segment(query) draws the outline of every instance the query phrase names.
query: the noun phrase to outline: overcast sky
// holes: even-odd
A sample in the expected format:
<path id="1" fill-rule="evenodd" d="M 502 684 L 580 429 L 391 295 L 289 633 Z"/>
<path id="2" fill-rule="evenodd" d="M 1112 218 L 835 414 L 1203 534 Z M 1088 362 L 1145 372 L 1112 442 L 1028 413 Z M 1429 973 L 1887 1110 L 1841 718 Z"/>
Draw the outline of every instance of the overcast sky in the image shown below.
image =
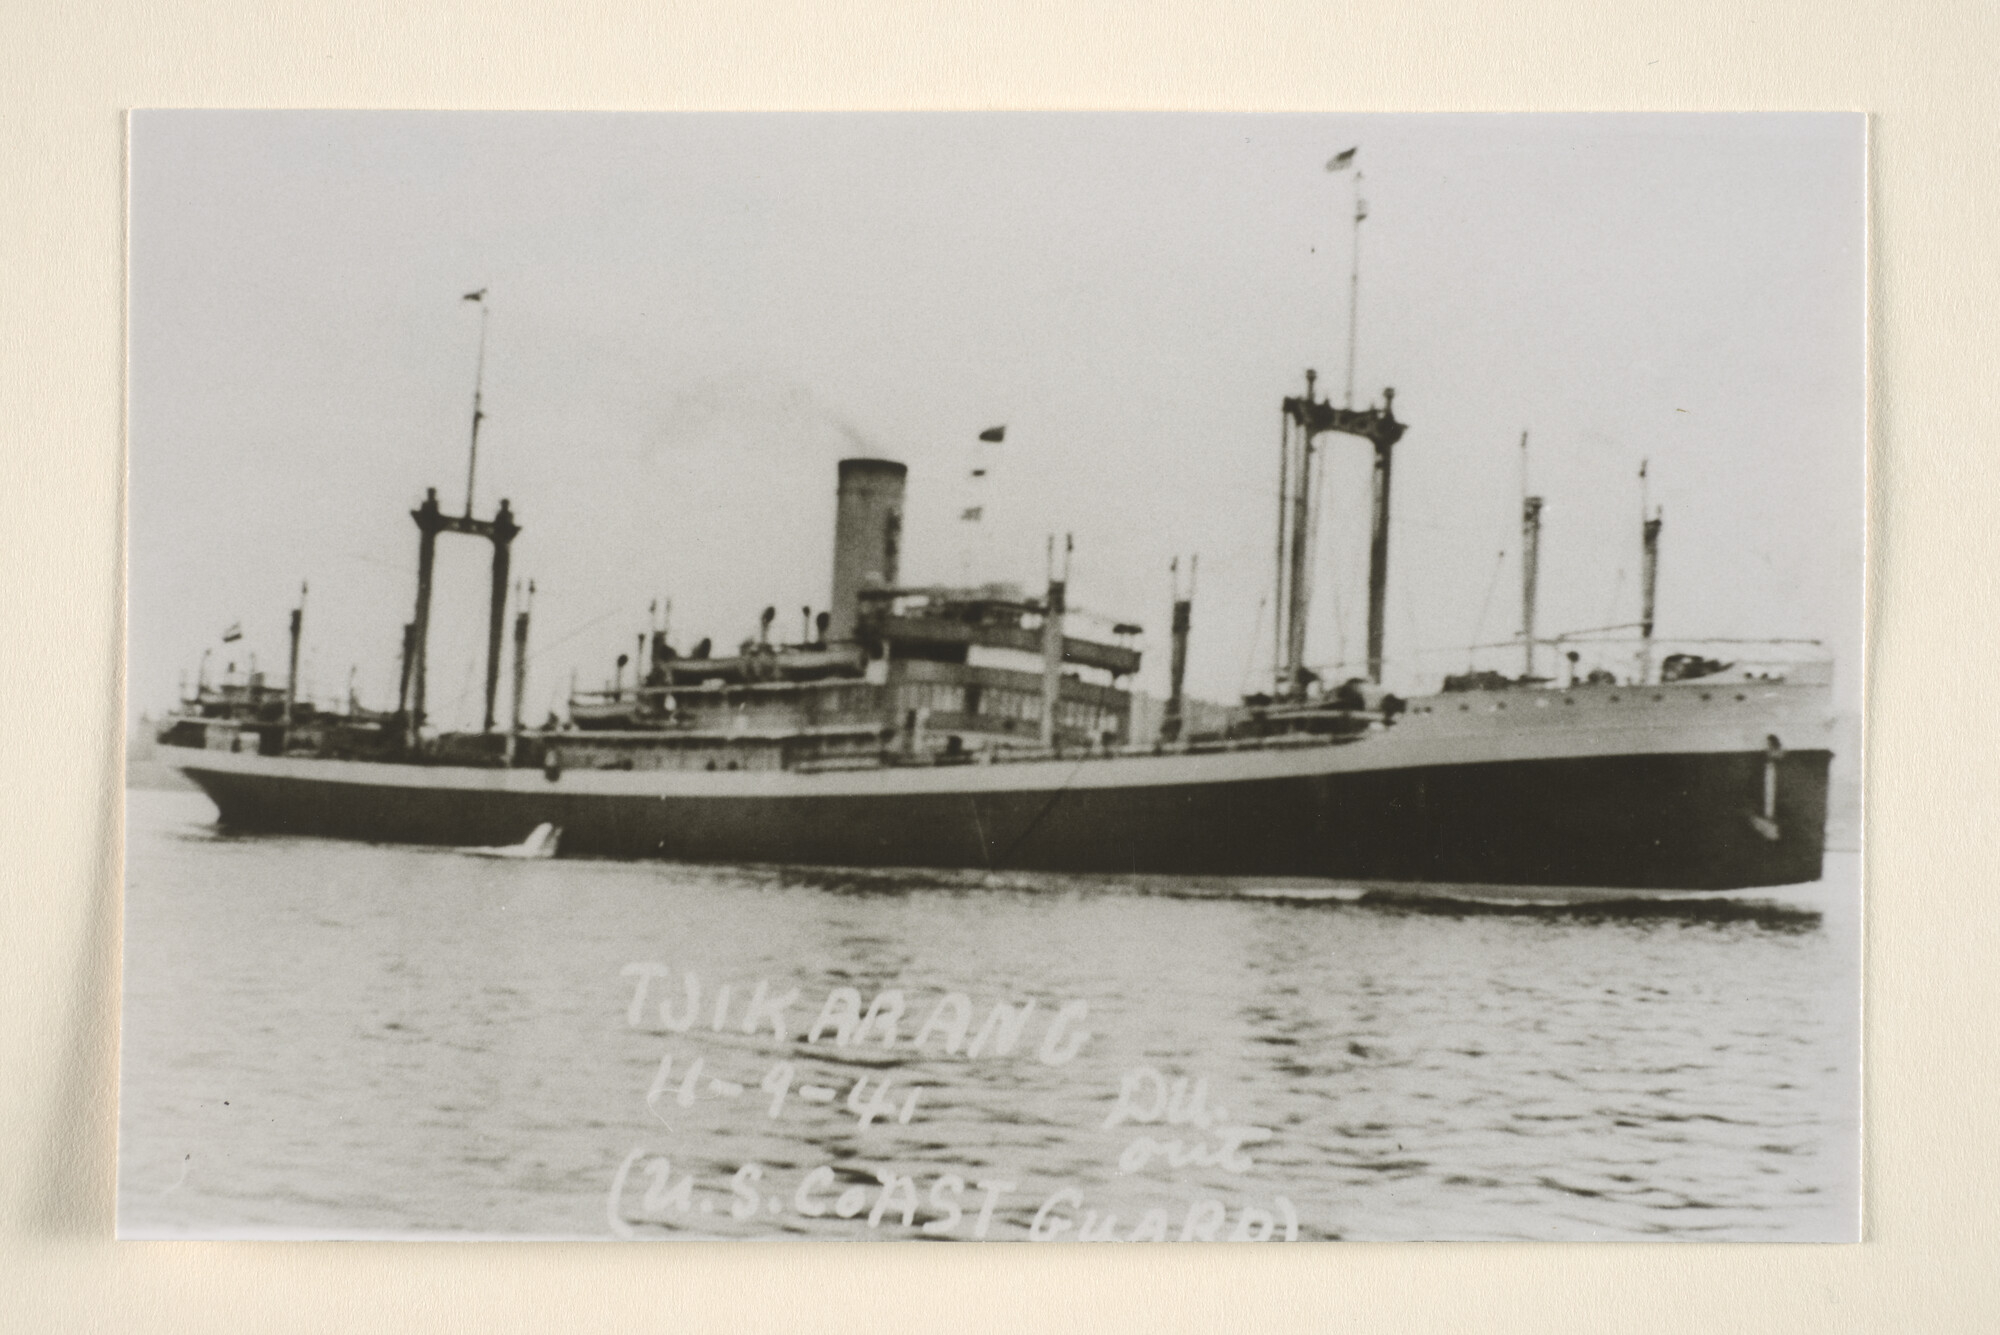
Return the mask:
<path id="1" fill-rule="evenodd" d="M 1518 625 L 1519 433 L 1530 432 L 1530 489 L 1546 497 L 1539 627 L 1546 633 L 1636 619 L 1640 459 L 1665 517 L 1658 625 L 1662 636 L 1817 636 L 1829 641 L 1850 692 L 1859 675 L 1863 507 L 1863 119 L 1858 116 L 631 115 L 144 112 L 134 117 L 131 163 L 131 710 L 161 713 L 204 652 L 282 672 L 287 610 L 310 579 L 304 661 L 313 690 L 393 706 L 399 632 L 413 605 L 416 531 L 407 513 L 430 484 L 461 510 L 479 315 L 461 294 L 485 287 L 491 307 L 476 509 L 508 496 L 523 526 L 514 569 L 538 581 L 530 715 L 607 676 L 658 598 L 672 598 L 675 639 L 733 644 L 775 603 L 781 631 L 827 600 L 835 461 L 862 452 L 910 464 L 904 579 L 1006 578 L 1039 585 L 1045 534 L 1075 532 L 1072 602 L 1150 627 L 1143 687 L 1164 691 L 1169 559 L 1200 553 L 1189 689 L 1222 700 L 1268 677 L 1279 402 L 1312 366 L 1337 390 L 1345 360 L 1352 179 L 1323 166 L 1350 145 L 1365 175 L 1356 400 L 1393 386 L 1409 432 L 1397 449 L 1387 638 L 1391 685 L 1418 686 Z M 1310 658 L 1362 657 L 1367 535 L 1366 444 L 1331 436 Z M 433 623 L 430 700 L 440 723 L 478 723 L 488 548 L 444 539 Z M 1004 422 L 977 529 L 962 520 L 974 436 Z"/>

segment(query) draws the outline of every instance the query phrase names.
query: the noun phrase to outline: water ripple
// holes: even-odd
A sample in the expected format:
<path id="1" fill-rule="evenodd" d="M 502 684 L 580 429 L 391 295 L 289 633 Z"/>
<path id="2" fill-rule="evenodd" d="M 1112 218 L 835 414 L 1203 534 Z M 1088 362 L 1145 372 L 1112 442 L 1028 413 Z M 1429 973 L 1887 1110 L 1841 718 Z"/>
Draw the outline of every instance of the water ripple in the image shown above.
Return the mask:
<path id="1" fill-rule="evenodd" d="M 1019 1238 L 1065 1187 L 1084 1203 L 1060 1211 L 1125 1235 L 1157 1211 L 1175 1234 L 1211 1199 L 1238 1213 L 1294 1209 L 1303 1239 L 1783 1239 L 1852 1236 L 1855 1192 L 1855 919 L 1851 879 L 1796 896 L 1501 900 L 1479 891 L 1000 873 L 693 867 L 582 861 L 494 866 L 439 850 L 219 836 L 191 794 L 135 793 L 130 804 L 119 1221 L 127 1233 L 198 1236 L 263 1228 L 323 1234 L 607 1236 L 607 1193 L 622 1160 L 636 1151 L 622 1215 L 636 1237 L 921 1238 L 895 1205 L 869 1224 L 889 1179 L 910 1178 L 926 1220 L 932 1187 L 956 1179 L 968 1221 L 981 1213 L 982 1182 L 1013 1184 L 991 1206 L 991 1236 Z M 1211 1122 L 1269 1129 L 1238 1172 L 1196 1155 L 1210 1131 L 1196 1120 L 1105 1123 L 1143 1070 L 1185 1102 L 1201 1080 Z M 967 996 L 974 1033 L 997 1003 L 1036 1005 L 1016 1051 L 977 1059 L 907 1042 L 948 992 Z M 834 988 L 904 993 L 899 1045 L 807 1043 L 803 1035 Z M 648 1014 L 628 1027 L 632 961 L 655 961 L 699 984 L 698 1024 L 673 1032 Z M 796 990 L 783 1043 L 738 1021 L 757 981 Z M 1066 1065 L 1039 1060 L 1046 1025 L 1065 1002 L 1082 1002 L 1089 1039 Z M 775 1119 L 765 1081 L 786 1063 L 791 1082 Z M 758 1195 L 731 1191 L 733 1174 L 759 1165 Z M 866 1208 L 842 1219 L 832 1205 L 853 1190 Z M 728 1023 L 711 1024 L 717 989 L 727 984 Z M 816 1196 L 801 1189 L 820 1166 L 832 1179 Z M 695 1183 L 686 1211 L 671 1195 L 683 1176 Z"/>

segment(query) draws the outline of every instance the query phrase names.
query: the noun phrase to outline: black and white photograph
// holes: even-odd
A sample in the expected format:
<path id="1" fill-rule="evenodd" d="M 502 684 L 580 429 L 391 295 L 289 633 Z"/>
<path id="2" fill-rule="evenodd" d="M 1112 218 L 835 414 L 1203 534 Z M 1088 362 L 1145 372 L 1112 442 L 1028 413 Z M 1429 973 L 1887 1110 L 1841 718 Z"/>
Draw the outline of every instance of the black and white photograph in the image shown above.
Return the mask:
<path id="1" fill-rule="evenodd" d="M 1501 1241 L 1855 1242 L 1860 1232 L 1866 121 L 1858 114 L 625 113 L 140 110 L 129 118 L 129 581 L 116 1227 L 121 1238 L 1158 1242 Z"/>

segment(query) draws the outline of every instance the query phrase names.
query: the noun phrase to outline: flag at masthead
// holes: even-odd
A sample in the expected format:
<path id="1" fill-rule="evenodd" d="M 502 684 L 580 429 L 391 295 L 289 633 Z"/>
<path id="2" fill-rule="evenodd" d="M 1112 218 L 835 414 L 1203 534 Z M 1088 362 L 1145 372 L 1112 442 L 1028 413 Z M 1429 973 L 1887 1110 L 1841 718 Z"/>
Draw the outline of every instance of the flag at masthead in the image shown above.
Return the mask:
<path id="1" fill-rule="evenodd" d="M 1357 145 L 1335 155 L 1325 164 L 1328 173 L 1343 173 L 1353 166 L 1353 203 L 1348 336 L 1346 354 L 1345 407 L 1353 409 L 1354 374 L 1358 307 L 1358 279 L 1360 224 L 1367 217 L 1365 201 L 1360 196 L 1361 171 L 1355 165 L 1358 149 Z"/>

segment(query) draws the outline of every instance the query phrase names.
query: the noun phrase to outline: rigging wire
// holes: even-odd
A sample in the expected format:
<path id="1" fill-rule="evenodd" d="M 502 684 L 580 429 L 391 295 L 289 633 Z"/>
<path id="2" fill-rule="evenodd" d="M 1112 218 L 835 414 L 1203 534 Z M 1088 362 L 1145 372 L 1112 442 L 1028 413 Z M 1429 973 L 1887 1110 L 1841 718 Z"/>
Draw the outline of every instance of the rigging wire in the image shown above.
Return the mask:
<path id="1" fill-rule="evenodd" d="M 541 645 L 529 652 L 528 659 L 530 663 L 534 662 L 544 653 L 567 643 L 614 616 L 621 614 L 625 610 L 622 603 L 615 606 L 553 640 Z"/>
<path id="2" fill-rule="evenodd" d="M 1414 646 L 1423 643 L 1423 637 L 1413 610 L 1413 600 L 1405 598 L 1398 601 L 1398 606 L 1402 612 L 1409 636 L 1409 644 Z"/>
<path id="3" fill-rule="evenodd" d="M 1503 547 L 1497 554 L 1495 565 L 1482 604 L 1480 616 L 1470 643 L 1476 647 L 1482 642 L 1485 626 L 1491 603 L 1507 554 Z M 1470 655 L 1472 651 L 1468 650 L 1467 670 L 1472 671 L 1473 663 Z"/>
<path id="4" fill-rule="evenodd" d="M 468 658 L 466 662 L 465 677 L 460 690 L 451 705 L 451 714 L 456 717 L 470 692 L 474 683 L 474 676 L 479 661 L 475 658 Z"/>
<path id="5" fill-rule="evenodd" d="M 1261 626 L 1268 598 L 1260 597 L 1256 608 L 1255 621 L 1247 652 L 1244 669 L 1238 691 L 1239 697 L 1248 694 L 1248 685 L 1255 668 L 1255 661 L 1261 636 Z M 1273 676 L 1275 681 L 1276 665 L 1273 666 Z"/>

